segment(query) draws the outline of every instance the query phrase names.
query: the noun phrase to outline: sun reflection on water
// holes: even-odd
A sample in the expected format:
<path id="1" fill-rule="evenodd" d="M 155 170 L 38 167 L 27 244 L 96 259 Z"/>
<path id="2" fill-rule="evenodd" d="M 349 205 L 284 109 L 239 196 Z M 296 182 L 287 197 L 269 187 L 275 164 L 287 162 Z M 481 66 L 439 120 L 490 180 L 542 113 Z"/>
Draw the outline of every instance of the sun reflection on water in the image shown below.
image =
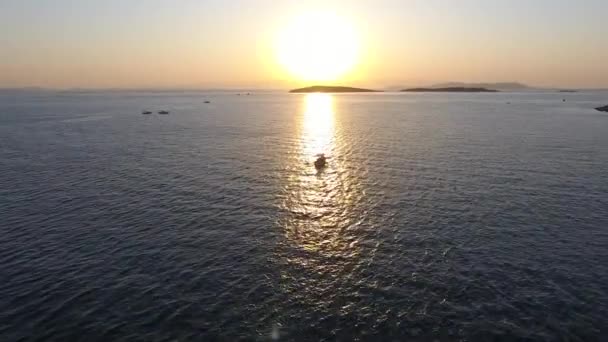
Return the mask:
<path id="1" fill-rule="evenodd" d="M 341 147 L 340 135 L 336 131 L 336 117 L 334 99 L 331 94 L 308 94 L 304 99 L 299 134 L 299 147 L 297 151 L 298 157 L 291 160 L 296 164 L 291 167 L 286 186 L 283 208 L 288 214 L 282 224 L 287 239 L 292 247 L 321 255 L 346 257 L 356 255 L 357 235 L 352 233 L 357 227 L 360 217 L 356 212 L 363 193 L 358 186 L 357 178 L 350 174 L 346 157 L 340 155 Z M 321 152 L 328 157 L 328 163 L 325 169 L 318 171 L 313 166 L 314 157 Z"/>
<path id="2" fill-rule="evenodd" d="M 367 174 L 363 165 L 353 162 L 352 142 L 341 126 L 340 117 L 345 114 L 339 112 L 341 98 L 326 94 L 308 94 L 303 98 L 299 113 L 293 117 L 298 121 L 293 144 L 285 167 L 280 175 L 281 191 L 279 200 L 280 212 L 277 222 L 282 237 L 275 246 L 276 251 L 273 256 L 274 266 L 278 274 L 278 282 L 286 306 L 308 307 L 329 312 L 347 313 L 356 305 L 349 305 L 357 301 L 356 297 L 363 279 L 361 275 L 374 256 L 370 249 L 378 248 L 373 242 L 374 229 L 370 229 L 369 214 L 373 204 L 367 199 L 363 181 Z M 321 171 L 316 170 L 313 162 L 318 153 L 323 153 L 328 157 L 327 166 Z"/>
<path id="3" fill-rule="evenodd" d="M 332 150 L 333 144 L 335 124 L 335 117 L 333 99 L 331 95 L 318 93 L 307 95 L 305 99 L 305 106 L 303 118 L 303 130 L 302 135 L 303 151 L 305 155 L 314 156 L 312 155 L 323 153 L 327 154 Z"/>

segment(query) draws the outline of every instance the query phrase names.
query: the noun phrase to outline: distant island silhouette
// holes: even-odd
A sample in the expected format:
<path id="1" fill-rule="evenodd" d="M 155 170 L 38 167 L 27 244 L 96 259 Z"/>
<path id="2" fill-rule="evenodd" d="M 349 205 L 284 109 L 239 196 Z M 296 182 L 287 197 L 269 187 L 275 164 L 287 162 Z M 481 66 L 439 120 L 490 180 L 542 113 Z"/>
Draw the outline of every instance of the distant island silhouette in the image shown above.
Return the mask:
<path id="1" fill-rule="evenodd" d="M 445 87 L 441 88 L 412 88 L 400 90 L 403 92 L 463 92 L 469 93 L 492 92 L 498 92 L 498 90 L 484 88 L 476 87 Z"/>
<path id="2" fill-rule="evenodd" d="M 608 112 L 608 105 L 605 106 L 596 108 L 596 110 L 604 112 Z"/>
<path id="3" fill-rule="evenodd" d="M 479 83 L 455 82 L 447 82 L 433 85 L 428 88 L 452 88 L 456 87 L 467 88 L 481 88 L 501 90 L 508 90 L 510 91 L 532 89 L 527 85 L 522 83 L 516 82 L 511 82 Z"/>
<path id="4" fill-rule="evenodd" d="M 295 89 L 288 91 L 291 93 L 363 93 L 376 92 L 380 92 L 382 91 L 367 89 L 350 87 L 338 86 L 329 86 L 318 85 L 314 86 L 308 87 L 303 88 Z"/>

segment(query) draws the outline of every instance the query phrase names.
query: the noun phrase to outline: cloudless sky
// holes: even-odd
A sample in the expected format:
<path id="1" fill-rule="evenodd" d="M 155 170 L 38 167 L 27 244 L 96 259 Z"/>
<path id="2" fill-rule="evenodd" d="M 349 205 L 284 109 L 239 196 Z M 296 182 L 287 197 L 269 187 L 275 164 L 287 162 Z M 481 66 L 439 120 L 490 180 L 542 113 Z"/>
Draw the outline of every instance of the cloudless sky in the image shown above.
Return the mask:
<path id="1" fill-rule="evenodd" d="M 357 70 L 342 81 L 362 86 L 422 85 L 447 81 L 519 81 L 538 86 L 574 87 L 608 87 L 608 0 L 569 1 L 565 0 L 371 0 L 350 1 L 239 0 L 0 0 L 0 87 L 44 86 L 43 87 L 255 87 L 273 88 L 300 84 L 278 68 L 273 47 L 274 37 L 289 20 L 301 12 L 315 10 L 336 12 L 350 20 L 359 34 L 363 50 Z"/>

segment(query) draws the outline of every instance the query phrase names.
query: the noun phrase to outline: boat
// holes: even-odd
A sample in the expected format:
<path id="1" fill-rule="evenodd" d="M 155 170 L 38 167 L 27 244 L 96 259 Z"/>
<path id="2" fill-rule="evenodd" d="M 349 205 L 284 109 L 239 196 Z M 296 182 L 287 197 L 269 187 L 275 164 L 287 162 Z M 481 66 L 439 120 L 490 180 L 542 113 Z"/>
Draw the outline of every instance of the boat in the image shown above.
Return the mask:
<path id="1" fill-rule="evenodd" d="M 318 157 L 317 158 L 314 163 L 315 168 L 318 170 L 325 168 L 326 164 L 327 164 L 326 159 L 327 158 L 323 155 L 325 154 L 320 154 L 316 156 Z"/>
<path id="2" fill-rule="evenodd" d="M 209 104 L 211 102 L 207 100 L 208 101 L 204 101 L 205 104 Z"/>
<path id="3" fill-rule="evenodd" d="M 608 112 L 608 104 L 607 106 L 599 107 L 596 108 L 597 111 L 606 112 Z"/>
<path id="4" fill-rule="evenodd" d="M 148 114 L 152 114 L 152 112 L 150 111 L 142 111 L 142 114 L 147 115 Z"/>
<path id="5" fill-rule="evenodd" d="M 166 110 L 162 110 L 157 113 L 159 114 L 169 114 L 170 112 Z"/>

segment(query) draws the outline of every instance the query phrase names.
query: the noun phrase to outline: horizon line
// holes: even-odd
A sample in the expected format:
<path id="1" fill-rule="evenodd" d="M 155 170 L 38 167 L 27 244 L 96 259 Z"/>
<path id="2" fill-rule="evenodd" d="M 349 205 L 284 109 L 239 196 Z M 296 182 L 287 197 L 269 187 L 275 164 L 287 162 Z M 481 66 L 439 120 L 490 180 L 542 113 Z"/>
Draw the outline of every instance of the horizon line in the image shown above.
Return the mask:
<path id="1" fill-rule="evenodd" d="M 298 89 L 303 87 L 290 88 L 286 87 L 189 87 L 92 87 L 54 87 L 34 86 L 12 87 L 0 87 L 0 91 L 162 91 L 166 92 L 203 91 L 260 91 L 268 92 L 275 91 L 288 91 L 294 89 Z M 512 92 L 522 91 L 547 90 L 580 90 L 595 91 L 608 90 L 608 87 L 581 87 L 531 86 L 522 83 L 523 87 L 520 89 L 513 89 Z M 367 87 L 365 88 L 383 90 L 389 92 L 418 86 L 388 86 L 384 87 Z M 484 83 L 491 84 L 514 83 L 519 82 L 442 82 L 445 83 L 461 83 L 465 84 L 469 83 L 474 84 Z M 304 87 L 317 86 L 327 86 L 321 83 L 304 86 Z M 434 87 L 438 84 L 423 86 L 430 88 Z M 334 86 L 344 86 L 342 85 L 331 85 Z M 351 87 L 351 84 L 346 86 Z"/>

